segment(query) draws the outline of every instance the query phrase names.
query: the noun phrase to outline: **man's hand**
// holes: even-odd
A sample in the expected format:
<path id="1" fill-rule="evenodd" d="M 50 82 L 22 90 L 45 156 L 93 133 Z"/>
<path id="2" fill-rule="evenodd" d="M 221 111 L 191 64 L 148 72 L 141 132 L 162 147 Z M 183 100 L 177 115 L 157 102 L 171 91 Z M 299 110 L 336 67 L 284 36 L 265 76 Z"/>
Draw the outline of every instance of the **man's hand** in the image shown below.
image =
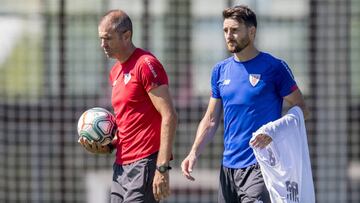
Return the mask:
<path id="1" fill-rule="evenodd" d="M 250 143 L 253 147 L 262 149 L 263 148 L 265 147 L 272 142 L 272 138 L 269 136 L 265 134 L 260 134 L 256 136 L 255 139 L 253 139 Z"/>
<path id="2" fill-rule="evenodd" d="M 112 148 L 108 145 L 103 146 L 99 143 L 91 141 L 83 137 L 80 137 L 78 141 L 79 144 L 89 152 L 97 154 L 108 154 L 112 152 Z"/>
<path id="3" fill-rule="evenodd" d="M 161 173 L 160 172 L 156 170 L 153 182 L 153 191 L 155 199 L 158 201 L 162 200 L 166 198 L 170 195 L 169 178 L 169 172 Z"/>
<path id="4" fill-rule="evenodd" d="M 188 179 L 192 181 L 196 180 L 195 179 L 195 178 L 191 176 L 191 173 L 195 164 L 197 159 L 195 155 L 191 154 L 189 154 L 183 161 L 181 164 L 181 168 L 184 176 Z"/>

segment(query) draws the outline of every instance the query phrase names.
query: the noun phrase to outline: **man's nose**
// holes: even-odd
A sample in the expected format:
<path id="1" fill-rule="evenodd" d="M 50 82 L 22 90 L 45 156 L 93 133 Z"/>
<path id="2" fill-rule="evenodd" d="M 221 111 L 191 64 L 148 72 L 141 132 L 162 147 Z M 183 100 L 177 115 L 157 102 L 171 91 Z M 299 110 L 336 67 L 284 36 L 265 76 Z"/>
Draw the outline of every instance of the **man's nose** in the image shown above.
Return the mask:
<path id="1" fill-rule="evenodd" d="M 228 39 L 228 40 L 233 38 L 233 37 L 232 33 L 228 32 L 226 33 L 225 34 L 225 38 Z"/>

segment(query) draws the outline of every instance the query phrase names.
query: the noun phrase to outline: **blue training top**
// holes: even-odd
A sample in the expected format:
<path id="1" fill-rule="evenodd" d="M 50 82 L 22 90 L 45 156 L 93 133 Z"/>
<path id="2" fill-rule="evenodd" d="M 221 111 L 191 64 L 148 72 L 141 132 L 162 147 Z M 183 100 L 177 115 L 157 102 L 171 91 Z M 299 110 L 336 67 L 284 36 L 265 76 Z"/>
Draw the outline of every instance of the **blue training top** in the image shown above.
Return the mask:
<path id="1" fill-rule="evenodd" d="M 261 51 L 256 57 L 248 61 L 240 62 L 231 57 L 215 65 L 213 69 L 211 78 L 212 94 L 213 98 L 222 100 L 224 112 L 224 141 L 223 166 L 230 168 L 244 168 L 257 162 L 249 143 L 253 133 L 260 127 L 268 122 L 273 121 L 281 117 L 283 97 L 288 95 L 293 91 L 297 89 L 297 85 L 289 68 L 285 62 Z"/>

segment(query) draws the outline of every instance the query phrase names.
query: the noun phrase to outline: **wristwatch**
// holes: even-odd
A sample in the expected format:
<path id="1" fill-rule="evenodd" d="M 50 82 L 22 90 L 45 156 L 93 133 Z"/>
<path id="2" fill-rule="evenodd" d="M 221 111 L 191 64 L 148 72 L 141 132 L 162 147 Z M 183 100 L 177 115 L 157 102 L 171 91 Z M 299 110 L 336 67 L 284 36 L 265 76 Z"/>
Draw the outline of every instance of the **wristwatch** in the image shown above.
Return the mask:
<path id="1" fill-rule="evenodd" d="M 169 170 L 172 169 L 169 165 L 159 165 L 161 166 L 156 166 L 156 168 L 160 173 L 164 173 Z"/>

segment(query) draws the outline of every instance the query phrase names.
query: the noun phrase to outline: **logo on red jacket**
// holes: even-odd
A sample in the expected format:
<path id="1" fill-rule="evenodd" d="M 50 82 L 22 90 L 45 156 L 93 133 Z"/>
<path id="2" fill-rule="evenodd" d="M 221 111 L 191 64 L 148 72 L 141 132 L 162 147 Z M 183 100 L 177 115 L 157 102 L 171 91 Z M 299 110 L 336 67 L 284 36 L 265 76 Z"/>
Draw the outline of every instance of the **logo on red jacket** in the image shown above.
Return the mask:
<path id="1" fill-rule="evenodd" d="M 125 75 L 124 73 L 124 81 L 125 85 L 129 82 L 131 78 L 131 74 L 130 73 L 126 73 Z"/>
<path id="2" fill-rule="evenodd" d="M 249 78 L 250 84 L 254 87 L 257 85 L 260 80 L 261 75 L 259 74 L 249 74 Z"/>

